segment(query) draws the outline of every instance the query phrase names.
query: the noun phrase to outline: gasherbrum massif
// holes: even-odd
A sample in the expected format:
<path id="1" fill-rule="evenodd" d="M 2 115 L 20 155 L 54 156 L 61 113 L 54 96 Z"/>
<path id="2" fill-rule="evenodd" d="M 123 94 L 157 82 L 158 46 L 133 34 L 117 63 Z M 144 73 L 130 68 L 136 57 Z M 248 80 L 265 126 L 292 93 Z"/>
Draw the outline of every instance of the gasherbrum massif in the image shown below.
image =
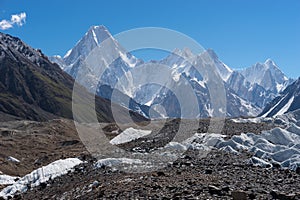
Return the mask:
<path id="1" fill-rule="evenodd" d="M 147 63 L 135 57 L 124 49 L 121 44 L 118 43 L 104 26 L 93 26 L 88 31 L 64 57 L 56 56 L 50 57 L 50 60 L 59 64 L 61 68 L 75 78 L 78 72 L 86 74 L 80 79 L 76 80 L 91 91 L 96 90 L 98 95 L 107 99 L 111 99 L 111 94 L 113 89 L 119 92 L 120 98 L 131 98 L 136 104 L 127 106 L 128 108 L 137 111 L 148 117 L 147 108 L 140 107 L 143 105 L 152 106 L 158 104 L 163 105 L 167 113 L 163 113 L 157 109 L 156 111 L 165 117 L 190 117 L 188 116 L 182 116 L 177 111 L 180 107 L 171 91 L 167 88 L 175 87 L 167 82 L 160 86 L 151 84 L 140 87 L 137 83 L 141 80 L 145 80 L 150 79 L 149 74 L 158 73 L 149 67 L 147 71 L 142 71 L 138 74 L 132 74 L 131 70 L 145 64 L 160 65 L 168 66 L 171 70 L 174 81 L 179 77 L 183 77 L 186 83 L 191 85 L 197 97 L 200 111 L 199 117 L 205 117 L 214 116 L 214 111 L 212 107 L 206 80 L 212 77 L 203 77 L 200 73 L 196 73 L 195 68 L 196 65 L 203 65 L 202 58 L 209 58 L 215 67 L 210 70 L 216 70 L 223 81 L 226 92 L 226 96 L 227 106 L 224 114 L 231 117 L 242 116 L 257 116 L 267 104 L 290 84 L 293 80 L 287 78 L 273 61 L 268 59 L 263 63 L 257 63 L 251 67 L 240 70 L 233 70 L 221 61 L 213 50 L 209 49 L 198 55 L 194 55 L 188 48 L 182 49 L 176 49 L 168 56 L 162 60 L 158 61 L 151 61 Z M 105 52 L 95 58 L 95 62 L 100 62 L 104 63 L 96 66 L 87 66 L 85 60 L 90 53 L 105 40 L 110 40 L 112 41 Z M 112 52 L 120 57 L 113 62 L 109 64 L 105 61 Z M 106 69 L 104 74 L 100 77 L 96 76 L 99 66 Z M 168 80 L 168 75 L 161 73 L 160 80 Z"/>

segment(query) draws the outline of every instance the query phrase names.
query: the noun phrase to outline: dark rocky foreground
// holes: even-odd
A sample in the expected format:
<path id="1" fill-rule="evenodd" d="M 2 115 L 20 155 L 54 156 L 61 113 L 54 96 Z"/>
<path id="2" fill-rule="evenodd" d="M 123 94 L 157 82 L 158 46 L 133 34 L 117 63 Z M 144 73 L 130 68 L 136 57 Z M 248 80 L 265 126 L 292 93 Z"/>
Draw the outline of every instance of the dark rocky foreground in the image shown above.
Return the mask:
<path id="1" fill-rule="evenodd" d="M 165 168 L 155 172 L 143 173 L 126 173 L 109 168 L 95 169 L 92 164 L 92 160 L 75 168 L 75 172 L 66 175 L 55 179 L 46 184 L 40 186 L 31 190 L 25 194 L 17 196 L 18 198 L 25 199 L 275 199 L 300 199 L 300 175 L 292 171 L 274 168 L 269 169 L 248 165 L 246 160 L 251 156 L 245 152 L 238 156 L 218 151 L 211 151 L 206 158 L 199 159 L 197 152 L 193 151 L 189 151 L 179 159 Z"/>
<path id="2" fill-rule="evenodd" d="M 189 150 L 177 160 L 168 164 L 165 168 L 146 173 L 127 173 L 108 167 L 103 167 L 98 169 L 94 168 L 95 159 L 90 156 L 80 141 L 72 121 L 66 120 L 54 120 L 49 122 L 13 122 L 2 124 L 1 135 L 1 153 L 2 158 L 0 170 L 6 174 L 23 176 L 34 169 L 60 158 L 77 156 L 87 162 L 76 167 L 74 172 L 70 172 L 66 175 L 51 180 L 46 183 L 14 197 L 16 199 L 300 199 L 300 176 L 298 172 L 276 168 L 264 168 L 253 166 L 247 163 L 252 154 L 244 152 L 236 155 L 216 150 L 211 151 L 205 158 L 199 156 L 199 150 Z M 258 134 L 263 130 L 268 130 L 277 124 L 259 123 L 235 123 L 230 120 L 226 120 L 222 133 L 229 136 L 246 132 L 253 132 Z M 172 135 L 172 130 L 176 129 L 178 123 L 183 123 L 188 127 L 189 121 L 170 120 L 162 130 L 170 134 L 164 135 L 164 137 Z M 191 128 L 191 133 L 197 132 L 206 132 L 210 120 L 201 120 L 199 128 Z M 5 156 L 13 156 L 20 159 L 21 163 L 11 163 L 5 160 Z M 138 140 L 131 144 L 124 145 L 124 149 L 131 150 L 133 146 L 139 146 L 142 142 Z M 108 133 L 116 129 L 115 125 L 111 124 L 103 129 Z M 166 141 L 160 139 L 161 143 L 157 146 L 162 146 Z M 18 149 L 9 148 L 18 145 Z"/>

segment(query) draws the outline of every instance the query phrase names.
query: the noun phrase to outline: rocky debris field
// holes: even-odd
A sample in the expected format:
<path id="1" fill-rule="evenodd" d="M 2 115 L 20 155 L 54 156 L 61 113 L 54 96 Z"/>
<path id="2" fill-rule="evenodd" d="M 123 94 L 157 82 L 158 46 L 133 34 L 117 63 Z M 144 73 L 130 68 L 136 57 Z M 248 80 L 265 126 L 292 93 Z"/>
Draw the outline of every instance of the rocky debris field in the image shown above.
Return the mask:
<path id="1" fill-rule="evenodd" d="M 167 163 L 166 167 L 154 171 L 139 173 L 125 172 L 112 166 L 95 167 L 96 160 L 86 151 L 78 136 L 73 121 L 61 119 L 46 122 L 16 121 L 1 123 L 0 134 L 1 165 L 0 170 L 3 174 L 14 176 L 23 176 L 40 167 L 62 158 L 77 157 L 86 162 L 75 167 L 74 171 L 71 171 L 65 175 L 50 180 L 21 194 L 16 195 L 13 199 L 300 199 L 300 172 L 282 169 L 277 166 L 266 168 L 250 165 L 249 160 L 253 155 L 242 150 L 238 155 L 221 151 L 215 149 L 209 152 L 207 156 L 203 157 L 203 152 L 196 150 L 188 150 L 175 161 Z M 189 135 L 199 131 L 208 132 L 209 119 L 200 121 L 200 126 L 195 128 L 189 120 L 169 120 L 163 128 L 146 136 L 146 140 L 157 138 L 157 146 L 145 145 L 143 149 L 150 149 L 162 146 L 172 139 L 174 131 L 180 130 Z M 233 132 L 236 136 L 242 133 L 251 132 L 258 134 L 263 130 L 269 130 L 276 126 L 283 126 L 280 124 L 263 122 L 257 123 L 248 122 L 236 123 L 231 120 L 225 120 L 225 125 L 221 133 L 230 137 Z M 114 124 L 102 124 L 103 130 L 110 140 L 120 132 L 119 127 Z M 133 147 L 142 146 L 144 138 L 120 145 L 125 150 L 133 151 Z M 19 162 L 13 162 L 9 157 L 17 158 Z M 180 122 L 184 130 L 178 129 Z"/>
<path id="2" fill-rule="evenodd" d="M 215 150 L 209 153 L 207 157 L 200 159 L 197 151 L 189 151 L 179 159 L 169 165 L 165 168 L 158 171 L 145 173 L 126 173 L 109 167 L 95 168 L 92 159 L 87 163 L 77 166 L 74 173 L 70 173 L 50 181 L 19 196 L 20 199 L 240 199 L 300 199 L 300 175 L 293 171 L 274 168 L 267 169 L 250 165 L 246 162 L 251 155 L 242 152 L 239 156 Z"/>
<path id="3" fill-rule="evenodd" d="M 172 141 L 175 136 L 182 135 L 186 139 L 190 137 L 196 133 L 219 133 L 226 136 L 225 138 L 229 139 L 234 135 L 239 135 L 242 133 L 250 133 L 260 134 L 262 131 L 269 130 L 275 127 L 284 126 L 281 124 L 277 124 L 273 122 L 261 122 L 257 123 L 251 122 L 235 122 L 230 119 L 225 119 L 220 122 L 214 122 L 210 119 L 202 119 L 196 122 L 194 120 L 178 119 L 166 120 L 163 126 L 159 126 L 160 122 L 158 121 L 153 122 L 154 125 L 150 126 L 152 133 L 147 136 L 139 138 L 131 142 L 126 143 L 118 145 L 120 147 L 127 150 L 131 151 L 135 151 L 137 146 L 140 152 L 148 152 L 155 148 L 162 147 Z M 116 124 L 110 124 L 103 128 L 104 132 L 109 139 L 113 138 L 117 135 L 123 130 L 131 125 L 125 125 L 124 127 L 120 127 Z"/>

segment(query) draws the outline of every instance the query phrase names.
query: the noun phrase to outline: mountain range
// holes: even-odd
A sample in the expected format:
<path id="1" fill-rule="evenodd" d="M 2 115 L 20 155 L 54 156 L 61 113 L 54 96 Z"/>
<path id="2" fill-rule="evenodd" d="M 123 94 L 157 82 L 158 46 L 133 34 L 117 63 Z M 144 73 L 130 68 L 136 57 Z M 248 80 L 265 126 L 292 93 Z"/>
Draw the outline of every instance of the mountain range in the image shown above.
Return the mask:
<path id="1" fill-rule="evenodd" d="M 223 114 L 230 117 L 245 116 L 257 116 L 264 108 L 264 107 L 283 91 L 293 80 L 287 78 L 284 74 L 272 60 L 268 59 L 263 63 L 258 63 L 248 68 L 241 70 L 233 70 L 220 60 L 215 52 L 211 48 L 198 55 L 193 54 L 193 52 L 187 48 L 181 50 L 177 48 L 168 56 L 162 60 L 146 62 L 133 56 L 130 52 L 128 52 L 118 43 L 104 26 L 92 26 L 88 31 L 64 57 L 58 56 L 54 56 L 49 58 L 52 62 L 56 63 L 65 71 L 91 92 L 94 92 L 103 98 L 108 99 L 129 109 L 138 112 L 146 117 L 149 117 L 149 107 L 151 107 L 156 111 L 156 116 L 189 118 L 196 115 L 184 114 L 180 112 L 180 103 L 176 95 L 171 90 L 175 88 L 180 84 L 171 83 L 170 78 L 176 81 L 180 77 L 184 84 L 190 84 L 198 102 L 200 112 L 196 117 L 210 117 L 218 115 L 220 109 L 213 109 L 213 104 L 207 80 L 211 80 L 215 74 L 218 74 L 224 86 L 226 102 L 226 108 L 222 110 Z M 194 69 L 197 68 L 206 71 L 204 59 L 208 59 L 214 67 L 210 67 L 210 77 L 204 77 Z M 146 65 L 152 66 L 163 65 L 169 67 L 171 74 L 157 73 L 154 67 L 142 68 Z M 157 74 L 156 79 L 160 80 L 161 85 L 151 84 L 141 85 L 141 83 L 150 83 L 153 78 L 150 74 Z M 97 55 L 93 55 L 93 51 L 102 45 L 105 40 L 105 51 L 101 51 Z M 111 58 L 113 54 L 117 58 L 111 63 L 107 63 Z M 187 94 L 186 100 L 183 97 L 181 101 L 189 101 Z M 117 93 L 113 99 L 112 93 Z M 124 103 L 128 101 L 132 102 L 130 104 Z M 183 90 L 181 94 L 185 95 Z"/>
<path id="2" fill-rule="evenodd" d="M 297 97 L 297 93 L 293 92 L 298 81 L 287 78 L 275 63 L 270 59 L 241 70 L 234 70 L 221 61 L 217 55 L 212 49 L 208 49 L 197 55 L 187 48 L 181 49 L 175 49 L 163 60 L 146 62 L 135 57 L 118 43 L 104 26 L 92 26 L 88 31 L 64 57 L 56 56 L 48 57 L 39 50 L 34 49 L 17 38 L 1 33 L 0 38 L 0 111 L 2 119 L 22 119 L 45 120 L 57 117 L 73 118 L 72 109 L 72 94 L 75 78 L 83 94 L 96 95 L 96 106 L 98 118 L 102 121 L 113 121 L 111 103 L 124 117 L 130 112 L 138 120 L 149 118 L 171 117 L 176 118 L 180 117 L 185 118 L 225 116 L 229 117 L 248 116 L 255 116 L 261 113 L 262 117 L 280 114 L 278 106 L 291 105 L 291 109 L 298 106 L 293 102 Z M 187 105 L 193 97 L 187 90 L 191 90 L 196 99 L 192 105 Z M 106 42 L 105 51 L 95 51 L 102 46 L 104 41 Z M 216 102 L 222 104 L 225 108 L 213 108 Z M 160 70 L 156 67 L 165 67 L 167 71 Z M 152 84 L 153 80 L 158 80 L 159 84 Z M 222 96 L 221 100 L 213 99 L 217 96 Z M 212 84 L 218 91 L 211 90 Z M 82 97 L 79 101 L 84 102 L 86 97 Z M 114 62 L 107 63 L 114 57 Z M 189 84 L 190 88 L 184 86 Z"/>

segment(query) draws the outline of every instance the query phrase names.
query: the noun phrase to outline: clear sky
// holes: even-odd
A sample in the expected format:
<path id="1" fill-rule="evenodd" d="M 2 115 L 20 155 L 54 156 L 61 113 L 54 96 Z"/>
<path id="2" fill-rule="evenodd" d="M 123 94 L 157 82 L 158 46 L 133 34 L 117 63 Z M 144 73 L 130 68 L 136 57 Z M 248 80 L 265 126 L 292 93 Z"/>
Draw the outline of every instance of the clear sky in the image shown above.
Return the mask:
<path id="1" fill-rule="evenodd" d="M 148 26 L 169 28 L 184 33 L 198 41 L 204 48 L 213 48 L 221 60 L 232 68 L 243 68 L 259 62 L 263 62 L 269 57 L 290 77 L 300 77 L 300 0 L 294 0 L 166 0 L 107 0 L 103 1 L 99 0 L 48 0 L 0 0 L 0 21 L 4 20 L 13 27 L 0 31 L 19 37 L 33 47 L 42 49 L 45 54 L 50 55 L 58 54 L 63 56 L 68 49 L 72 48 L 76 43 L 92 25 L 105 25 L 113 35 L 129 29 Z M 26 23 L 24 23 L 24 15 L 19 13 L 26 13 Z M 154 59 L 159 58 L 158 54 L 153 53 Z M 12 19 L 12 14 L 20 14 Z"/>

